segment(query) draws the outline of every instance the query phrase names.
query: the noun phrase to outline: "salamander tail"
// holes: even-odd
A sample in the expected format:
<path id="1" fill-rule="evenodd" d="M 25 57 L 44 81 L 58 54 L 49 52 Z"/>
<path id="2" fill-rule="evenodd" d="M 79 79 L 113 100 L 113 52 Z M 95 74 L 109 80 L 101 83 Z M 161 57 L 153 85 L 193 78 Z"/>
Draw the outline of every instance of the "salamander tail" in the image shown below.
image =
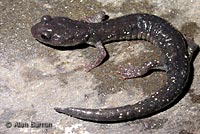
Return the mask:
<path id="1" fill-rule="evenodd" d="M 96 122 L 117 122 L 121 121 L 128 120 L 132 119 L 132 117 L 141 116 L 141 113 L 139 113 L 136 111 L 134 111 L 139 109 L 136 109 L 134 110 L 132 105 L 127 105 L 125 106 L 113 108 L 97 109 L 92 109 L 76 108 L 72 107 L 66 108 L 54 108 L 56 112 L 68 115 L 69 116 L 84 120 Z"/>

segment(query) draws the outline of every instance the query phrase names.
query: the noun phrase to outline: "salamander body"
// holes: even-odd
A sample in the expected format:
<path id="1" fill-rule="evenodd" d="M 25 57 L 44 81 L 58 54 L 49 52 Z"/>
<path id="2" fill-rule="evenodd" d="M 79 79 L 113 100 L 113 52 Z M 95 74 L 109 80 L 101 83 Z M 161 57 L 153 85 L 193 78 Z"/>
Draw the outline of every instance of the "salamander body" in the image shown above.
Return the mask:
<path id="1" fill-rule="evenodd" d="M 132 105 L 127 105 L 114 108 L 96 109 L 76 108 L 72 107 L 64 108 L 54 108 L 57 112 L 66 114 L 70 116 L 90 121 L 105 122 L 111 122 L 129 120 L 138 119 L 157 112 L 161 110 L 170 104 L 182 93 L 187 82 L 190 71 L 190 63 L 193 52 L 197 49 L 197 46 L 188 42 L 183 35 L 164 19 L 154 15 L 137 13 L 139 14 L 132 14 L 108 20 L 102 21 L 104 15 L 100 14 L 100 19 L 96 21 L 90 20 L 84 20 L 80 21 L 62 17 L 52 17 L 47 15 L 42 17 L 41 21 L 32 27 L 31 31 L 33 36 L 39 41 L 52 46 L 74 46 L 78 44 L 87 43 L 96 47 L 97 49 L 97 57 L 93 62 L 86 66 L 88 71 L 96 67 L 101 64 L 106 55 L 106 51 L 103 45 L 106 43 L 124 40 L 129 40 L 142 39 L 150 42 L 159 48 L 162 54 L 162 58 L 159 60 L 153 60 L 146 63 L 141 67 L 132 67 L 121 70 L 121 73 L 124 78 L 131 78 L 141 76 L 152 69 L 160 69 L 166 71 L 167 81 L 163 87 L 148 97 Z"/>

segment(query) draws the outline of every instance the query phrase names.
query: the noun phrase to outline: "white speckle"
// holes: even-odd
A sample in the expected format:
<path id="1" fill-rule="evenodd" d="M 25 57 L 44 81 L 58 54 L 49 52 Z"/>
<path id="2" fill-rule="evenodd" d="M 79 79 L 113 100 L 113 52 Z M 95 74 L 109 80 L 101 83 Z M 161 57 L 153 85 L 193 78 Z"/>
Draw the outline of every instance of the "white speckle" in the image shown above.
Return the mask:
<path id="1" fill-rule="evenodd" d="M 83 110 L 77 109 L 76 110 L 77 112 L 81 112 Z M 72 110 L 74 110 L 73 108 Z"/>
<path id="2" fill-rule="evenodd" d="M 167 43 L 168 47 L 169 46 L 173 45 L 171 43 Z"/>
<path id="3" fill-rule="evenodd" d="M 141 112 L 140 108 L 138 111 L 139 112 Z"/>
<path id="4" fill-rule="evenodd" d="M 149 31 L 151 31 L 152 25 L 150 21 L 149 22 Z"/>
<path id="5" fill-rule="evenodd" d="M 153 60 L 157 63 L 159 63 L 161 62 L 157 60 Z"/>
<path id="6" fill-rule="evenodd" d="M 122 118 L 122 116 L 117 117 L 120 118 Z"/>
<path id="7" fill-rule="evenodd" d="M 156 96 L 152 95 L 152 99 L 153 98 Z"/>
<path id="8" fill-rule="evenodd" d="M 171 77 L 172 80 L 177 78 L 175 78 L 175 77 Z"/>
<path id="9" fill-rule="evenodd" d="M 131 113 L 128 112 L 125 114 L 129 115 Z"/>
<path id="10" fill-rule="evenodd" d="M 170 38 L 164 40 L 167 41 L 167 42 L 173 40 Z"/>
<path id="11" fill-rule="evenodd" d="M 108 39 L 112 37 L 111 33 L 109 36 L 107 36 Z"/>
<path id="12" fill-rule="evenodd" d="M 184 76 L 185 76 L 185 71 L 181 71 L 181 75 Z"/>
<path id="13" fill-rule="evenodd" d="M 159 94 L 158 90 L 156 93 L 157 94 Z"/>
<path id="14" fill-rule="evenodd" d="M 151 60 L 150 62 L 147 63 L 147 66 L 153 65 L 152 64 Z"/>
<path id="15" fill-rule="evenodd" d="M 157 35 L 163 32 L 161 31 L 163 30 L 160 30 L 156 32 Z"/>
<path id="16" fill-rule="evenodd" d="M 166 53 L 166 55 L 169 59 L 169 53 Z"/>
<path id="17" fill-rule="evenodd" d="M 54 36 L 59 37 L 55 39 L 59 39 L 61 36 L 57 34 L 54 34 Z"/>
<path id="18" fill-rule="evenodd" d="M 144 27 L 145 31 L 147 28 L 146 20 L 145 22 L 143 19 Z"/>
<path id="19" fill-rule="evenodd" d="M 91 111 L 87 111 L 86 114 L 92 114 L 92 112 Z"/>
<path id="20" fill-rule="evenodd" d="M 167 91 L 169 91 L 169 88 L 167 88 Z"/>
<path id="21" fill-rule="evenodd" d="M 186 55 L 183 56 L 187 59 L 189 57 Z"/>
<path id="22" fill-rule="evenodd" d="M 94 114 L 99 115 L 100 115 L 100 112 L 97 112 Z"/>
<path id="23" fill-rule="evenodd" d="M 156 98 L 153 100 L 157 101 L 159 99 Z"/>
<path id="24" fill-rule="evenodd" d="M 47 29 L 48 32 L 52 32 L 52 29 Z"/>
<path id="25" fill-rule="evenodd" d="M 166 99 L 166 101 L 169 101 L 169 99 Z"/>

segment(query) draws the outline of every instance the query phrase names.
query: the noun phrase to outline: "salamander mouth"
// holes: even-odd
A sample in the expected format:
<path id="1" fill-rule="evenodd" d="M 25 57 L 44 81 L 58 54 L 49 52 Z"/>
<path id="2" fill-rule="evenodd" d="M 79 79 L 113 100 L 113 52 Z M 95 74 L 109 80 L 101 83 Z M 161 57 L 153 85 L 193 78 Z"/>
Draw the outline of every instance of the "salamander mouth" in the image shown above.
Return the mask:
<path id="1" fill-rule="evenodd" d="M 36 34 L 37 36 L 36 32 L 37 33 L 35 29 L 35 24 L 31 29 L 31 33 L 34 38 L 36 38 Z"/>
<path id="2" fill-rule="evenodd" d="M 37 24 L 35 25 L 31 28 L 31 33 L 33 37 L 41 42 L 43 42 L 44 39 L 42 38 L 41 33 L 41 32 L 38 28 Z"/>

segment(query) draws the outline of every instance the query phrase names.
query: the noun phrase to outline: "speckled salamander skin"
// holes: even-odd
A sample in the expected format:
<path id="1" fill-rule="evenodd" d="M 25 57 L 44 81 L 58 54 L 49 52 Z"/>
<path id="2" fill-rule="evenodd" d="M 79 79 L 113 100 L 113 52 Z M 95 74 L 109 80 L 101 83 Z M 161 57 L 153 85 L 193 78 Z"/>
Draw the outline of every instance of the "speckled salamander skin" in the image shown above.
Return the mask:
<path id="1" fill-rule="evenodd" d="M 183 35 L 170 24 L 162 18 L 153 15 L 145 14 L 132 14 L 117 18 L 99 22 L 97 23 L 92 23 L 85 21 L 70 20 L 69 18 L 44 16 L 40 22 L 32 27 L 32 35 L 41 42 L 54 46 L 74 46 L 83 43 L 88 43 L 97 47 L 100 57 L 98 62 L 94 65 L 93 64 L 88 68 L 92 69 L 99 65 L 105 55 L 103 46 L 101 45 L 108 42 L 124 40 L 143 39 L 148 41 L 160 48 L 162 55 L 161 61 L 156 63 L 162 63 L 162 65 L 158 65 L 153 62 L 151 68 L 158 68 L 166 71 L 167 77 L 167 81 L 165 85 L 147 98 L 132 105 L 127 105 L 115 108 L 97 109 L 89 109 L 69 107 L 70 108 L 55 108 L 56 111 L 74 117 L 90 121 L 105 122 L 111 122 L 128 120 L 132 120 L 148 116 L 161 110 L 170 104 L 182 93 L 187 82 L 190 70 L 190 61 L 192 54 L 197 47 L 197 46 L 190 47 Z M 122 75 L 129 78 L 129 73 L 125 71 Z M 130 78 L 135 76 L 133 74 Z"/>

